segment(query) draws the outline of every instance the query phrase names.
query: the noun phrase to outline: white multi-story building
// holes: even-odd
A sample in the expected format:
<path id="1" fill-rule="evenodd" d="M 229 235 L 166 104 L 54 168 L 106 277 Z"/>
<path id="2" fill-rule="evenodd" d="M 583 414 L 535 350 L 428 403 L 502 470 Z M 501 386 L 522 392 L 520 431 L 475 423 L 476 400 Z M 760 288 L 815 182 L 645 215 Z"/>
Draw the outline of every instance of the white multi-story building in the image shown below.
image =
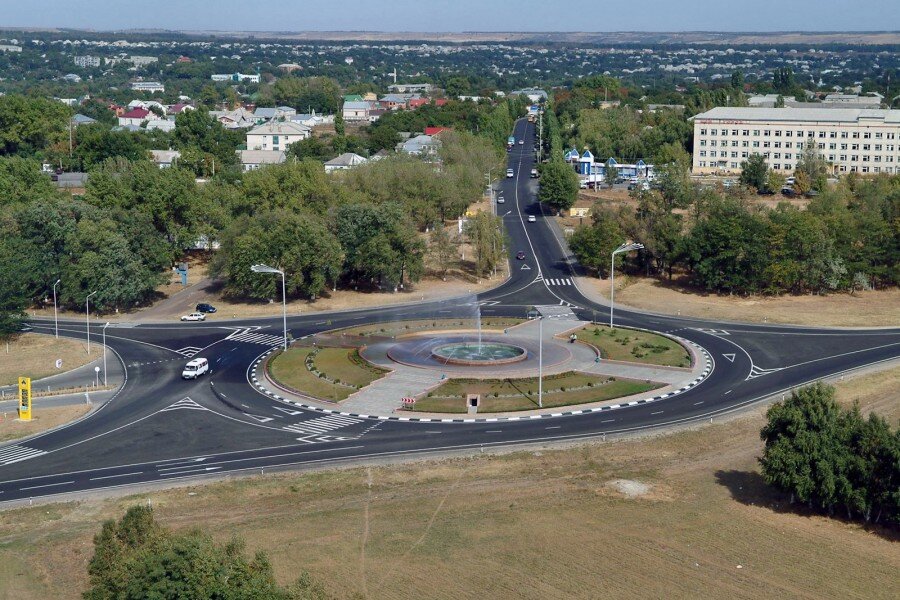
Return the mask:
<path id="1" fill-rule="evenodd" d="M 211 75 L 211 81 L 222 82 L 228 81 L 235 82 L 241 82 L 260 83 L 260 74 L 249 74 L 235 73 L 233 74 L 215 74 Z"/>
<path id="2" fill-rule="evenodd" d="M 83 56 L 75 56 L 73 59 L 74 64 L 82 68 L 99 67 L 101 63 L 101 57 L 97 56 L 85 55 Z"/>
<path id="3" fill-rule="evenodd" d="M 694 117 L 693 173 L 740 173 L 741 163 L 753 154 L 762 154 L 771 170 L 784 173 L 793 172 L 806 145 L 813 144 L 821 157 L 831 165 L 834 173 L 856 172 L 865 174 L 886 173 L 900 173 L 900 110 L 874 109 L 838 109 L 718 107 Z"/>
<path id="4" fill-rule="evenodd" d="M 131 89 L 135 91 L 154 93 L 163 93 L 165 89 L 163 84 L 159 82 L 149 81 L 143 81 L 141 82 L 135 82 L 131 83 Z"/>
<path id="5" fill-rule="evenodd" d="M 290 121 L 271 121 L 253 129 L 248 132 L 246 138 L 247 150 L 285 151 L 290 144 L 306 139 L 310 136 L 310 128 Z"/>

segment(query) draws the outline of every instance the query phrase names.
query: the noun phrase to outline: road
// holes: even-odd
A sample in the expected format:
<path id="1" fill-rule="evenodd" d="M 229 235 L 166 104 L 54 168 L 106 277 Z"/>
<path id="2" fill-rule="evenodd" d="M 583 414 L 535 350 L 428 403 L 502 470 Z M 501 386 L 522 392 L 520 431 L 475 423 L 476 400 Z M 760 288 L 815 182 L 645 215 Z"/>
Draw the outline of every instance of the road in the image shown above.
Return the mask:
<path id="1" fill-rule="evenodd" d="M 664 400 L 582 414 L 570 411 L 516 420 L 483 419 L 452 422 L 419 422 L 407 419 L 335 414 L 285 404 L 257 391 L 251 384 L 251 364 L 281 341 L 281 318 L 183 324 L 113 324 L 107 330 L 107 344 L 124 372 L 125 384 L 114 397 L 90 417 L 37 437 L 0 447 L 0 503 L 224 474 L 342 463 L 348 461 L 595 437 L 701 421 L 735 410 L 826 376 L 900 357 L 900 329 L 848 330 L 719 323 L 703 320 L 652 315 L 617 308 L 615 323 L 678 335 L 707 349 L 714 362 L 712 373 L 698 386 Z M 572 266 L 535 194 L 536 182 L 530 178 L 534 127 L 523 120 L 517 123 L 515 136 L 526 140 L 508 154 L 516 176 L 500 182 L 505 202 L 497 205 L 509 235 L 511 256 L 522 250 L 526 259 L 512 261 L 512 275 L 504 285 L 478 296 L 405 306 L 290 317 L 287 325 L 295 338 L 339 327 L 399 319 L 472 317 L 476 304 L 488 316 L 523 316 L 528 307 L 538 305 L 568 305 L 580 318 L 608 318 L 608 309 L 585 298 L 574 284 Z M 178 377 L 187 357 L 202 354 L 213 365 L 210 377 L 186 383 Z M 84 322 L 60 322 L 60 334 L 77 338 L 85 336 Z M 50 332 L 53 324 L 37 320 L 31 324 L 37 332 Z M 92 336 L 100 334 L 100 326 L 91 326 Z M 527 215 L 536 215 L 536 223 L 527 222 Z"/>

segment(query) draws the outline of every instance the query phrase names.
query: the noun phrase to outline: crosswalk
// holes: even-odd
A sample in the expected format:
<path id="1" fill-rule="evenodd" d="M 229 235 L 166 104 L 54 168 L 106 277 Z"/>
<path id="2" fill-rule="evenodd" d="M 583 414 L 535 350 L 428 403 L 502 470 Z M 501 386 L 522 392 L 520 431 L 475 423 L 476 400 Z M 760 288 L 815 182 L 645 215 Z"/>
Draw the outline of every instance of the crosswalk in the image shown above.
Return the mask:
<path id="1" fill-rule="evenodd" d="M 48 453 L 44 451 L 17 444 L 0 448 L 0 465 L 7 465 L 39 456 Z"/>
<path id="2" fill-rule="evenodd" d="M 177 401 L 168 407 L 161 410 L 160 412 L 164 412 L 178 410 L 197 410 L 204 411 L 208 409 L 200 405 L 189 397 L 186 397 Z"/>
<path id="3" fill-rule="evenodd" d="M 574 285 L 570 278 L 544 278 L 545 283 L 549 286 L 549 285 L 558 286 L 569 286 Z"/>
<path id="4" fill-rule="evenodd" d="M 300 422 L 295 424 L 284 426 L 283 429 L 296 433 L 302 434 L 298 440 L 310 443 L 314 443 L 318 441 L 333 441 L 337 439 L 347 439 L 345 438 L 336 438 L 327 434 L 335 430 L 351 426 L 363 422 L 362 420 L 337 414 L 333 414 L 326 416 L 312 419 Z"/>
<path id="5" fill-rule="evenodd" d="M 284 336 L 260 333 L 253 330 L 241 330 L 230 334 L 226 339 L 243 342 L 263 345 L 268 346 L 277 346 L 283 344 Z"/>

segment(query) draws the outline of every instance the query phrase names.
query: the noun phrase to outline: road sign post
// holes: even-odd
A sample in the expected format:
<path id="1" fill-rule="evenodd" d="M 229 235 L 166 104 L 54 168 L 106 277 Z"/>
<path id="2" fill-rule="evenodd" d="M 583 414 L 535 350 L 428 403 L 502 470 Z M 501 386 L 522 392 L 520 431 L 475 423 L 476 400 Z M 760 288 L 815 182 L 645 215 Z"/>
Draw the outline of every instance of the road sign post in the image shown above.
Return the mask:
<path id="1" fill-rule="evenodd" d="M 29 421 L 32 419 L 32 406 L 31 383 L 31 379 L 28 377 L 19 377 L 18 382 L 19 397 L 18 400 L 18 411 L 20 420 Z"/>

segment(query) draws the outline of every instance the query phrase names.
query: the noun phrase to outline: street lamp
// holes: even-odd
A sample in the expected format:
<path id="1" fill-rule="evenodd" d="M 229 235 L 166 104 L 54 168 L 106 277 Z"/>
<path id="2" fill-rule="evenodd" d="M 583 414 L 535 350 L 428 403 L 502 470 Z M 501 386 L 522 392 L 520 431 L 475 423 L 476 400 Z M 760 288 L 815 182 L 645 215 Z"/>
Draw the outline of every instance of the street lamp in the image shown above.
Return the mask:
<path id="1" fill-rule="evenodd" d="M 56 287 L 62 280 L 57 279 L 53 286 L 54 319 L 55 333 L 55 338 L 58 339 L 58 322 L 57 299 Z"/>
<path id="2" fill-rule="evenodd" d="M 91 296 L 95 295 L 98 291 L 94 291 L 86 296 L 86 324 L 87 346 L 87 353 L 90 354 L 91 350 L 90 331 L 89 326 L 89 300 Z"/>
<path id="3" fill-rule="evenodd" d="M 496 208 L 494 202 L 494 198 L 492 182 L 491 173 L 492 175 L 492 169 L 490 169 L 486 175 L 488 181 L 489 195 L 490 199 L 490 203 L 492 214 L 496 214 Z"/>
<path id="4" fill-rule="evenodd" d="M 283 315 L 284 347 L 285 352 L 288 348 L 288 345 L 286 319 L 286 303 L 285 280 L 285 273 L 281 270 L 261 264 L 251 265 L 251 270 L 256 273 L 276 273 L 280 275 L 282 280 Z"/>
<path id="5" fill-rule="evenodd" d="M 639 243 L 624 243 L 612 252 L 610 280 L 611 278 L 610 301 L 610 329 L 614 328 L 613 327 L 614 288 L 614 262 L 616 254 L 629 252 L 636 250 L 640 250 L 644 248 L 643 244 Z"/>
<path id="6" fill-rule="evenodd" d="M 543 316 L 538 317 L 539 323 L 539 393 L 538 399 L 539 401 L 539 408 L 542 408 L 542 339 L 543 341 L 542 332 L 543 328 L 542 326 L 543 320 Z"/>
<path id="7" fill-rule="evenodd" d="M 111 324 L 108 322 L 102 327 L 102 334 L 103 356 L 103 364 L 104 386 L 108 385 L 107 384 L 107 372 L 106 351 L 105 334 L 106 328 Z"/>

